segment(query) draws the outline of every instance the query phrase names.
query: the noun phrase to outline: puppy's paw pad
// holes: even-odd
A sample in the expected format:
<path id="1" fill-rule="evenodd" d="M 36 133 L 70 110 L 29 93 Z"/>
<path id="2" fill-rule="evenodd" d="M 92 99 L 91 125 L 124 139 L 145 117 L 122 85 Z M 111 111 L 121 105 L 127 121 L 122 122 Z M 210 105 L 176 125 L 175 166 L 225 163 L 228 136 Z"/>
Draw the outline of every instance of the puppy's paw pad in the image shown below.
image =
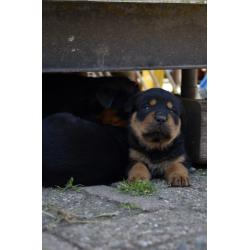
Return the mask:
<path id="1" fill-rule="evenodd" d="M 188 175 L 181 173 L 172 173 L 168 178 L 167 182 L 169 186 L 178 187 L 185 187 L 190 186 L 190 184 Z"/>

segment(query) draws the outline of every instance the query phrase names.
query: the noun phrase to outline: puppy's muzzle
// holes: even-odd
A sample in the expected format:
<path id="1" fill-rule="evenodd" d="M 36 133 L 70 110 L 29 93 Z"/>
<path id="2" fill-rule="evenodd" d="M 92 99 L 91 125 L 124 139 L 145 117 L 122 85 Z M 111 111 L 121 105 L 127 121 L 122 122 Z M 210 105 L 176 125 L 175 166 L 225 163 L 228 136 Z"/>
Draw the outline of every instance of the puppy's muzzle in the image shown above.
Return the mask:
<path id="1" fill-rule="evenodd" d="M 155 115 L 155 117 L 154 117 L 157 122 L 159 123 L 163 123 L 167 120 L 167 116 L 160 112 L 156 112 Z"/>
<path id="2" fill-rule="evenodd" d="M 167 113 L 164 113 L 160 111 L 159 111 L 154 114 L 154 120 L 150 125 L 147 130 L 148 131 L 144 133 L 143 136 L 146 140 L 155 142 L 159 142 L 170 138 L 170 131 L 167 125 L 168 115 Z"/>

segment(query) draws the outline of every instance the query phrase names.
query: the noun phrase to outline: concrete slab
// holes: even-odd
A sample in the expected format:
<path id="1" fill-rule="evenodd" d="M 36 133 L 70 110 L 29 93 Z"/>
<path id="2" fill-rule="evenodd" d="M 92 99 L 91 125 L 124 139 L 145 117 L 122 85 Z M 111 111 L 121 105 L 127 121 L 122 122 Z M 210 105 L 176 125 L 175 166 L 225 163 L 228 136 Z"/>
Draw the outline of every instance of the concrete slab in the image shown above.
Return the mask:
<path id="1" fill-rule="evenodd" d="M 207 201 L 206 172 L 198 172 L 191 175 L 191 182 L 192 186 L 188 188 L 169 188 L 163 180 L 153 180 L 157 190 L 157 192 L 151 196 L 139 197 L 121 193 L 115 186 L 103 186 L 81 187 L 76 191 L 72 190 L 64 191 L 57 189 L 47 188 L 43 189 L 43 225 L 44 249 L 58 249 L 62 250 L 81 249 L 165 249 L 191 250 L 189 249 L 201 250 L 206 249 L 206 235 Z"/>

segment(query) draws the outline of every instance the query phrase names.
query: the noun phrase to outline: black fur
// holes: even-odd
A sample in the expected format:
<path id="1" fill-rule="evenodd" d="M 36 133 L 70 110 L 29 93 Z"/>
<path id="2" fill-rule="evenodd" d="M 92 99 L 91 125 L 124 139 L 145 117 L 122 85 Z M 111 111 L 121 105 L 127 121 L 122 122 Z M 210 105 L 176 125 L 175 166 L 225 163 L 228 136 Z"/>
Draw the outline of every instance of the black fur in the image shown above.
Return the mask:
<path id="1" fill-rule="evenodd" d="M 128 112 L 125 111 L 124 106 L 128 99 L 139 91 L 139 89 L 136 83 L 124 77 L 104 77 L 96 78 L 84 77 L 80 75 L 72 73 L 63 74 L 61 73 L 49 73 L 43 75 L 43 118 L 55 113 L 64 112 L 68 112 L 80 117 L 91 121 L 100 122 L 98 116 L 102 111 L 108 108 L 117 111 L 117 115 L 124 120 L 128 120 Z"/>
<path id="2" fill-rule="evenodd" d="M 139 87 L 135 83 L 124 77 L 112 77 L 90 78 L 84 77 L 78 74 L 70 73 L 65 74 L 53 73 L 43 75 L 43 167 L 43 186 L 65 185 L 69 178 L 73 177 L 76 184 L 90 185 L 107 184 L 123 179 L 128 162 L 128 149 L 127 128 L 116 127 L 102 124 L 102 119 L 98 116 L 107 109 L 116 111 L 115 115 L 122 121 L 128 121 L 129 113 L 123 108 L 130 96 L 135 95 L 139 91 Z"/>
<path id="3" fill-rule="evenodd" d="M 58 113 L 43 119 L 43 186 L 53 186 L 57 185 L 64 186 L 71 176 L 74 178 L 74 183 L 79 184 L 88 185 L 109 184 L 116 181 L 122 180 L 125 176 L 125 170 L 128 164 L 128 154 L 127 129 L 110 126 L 106 126 L 81 119 L 69 113 Z"/>

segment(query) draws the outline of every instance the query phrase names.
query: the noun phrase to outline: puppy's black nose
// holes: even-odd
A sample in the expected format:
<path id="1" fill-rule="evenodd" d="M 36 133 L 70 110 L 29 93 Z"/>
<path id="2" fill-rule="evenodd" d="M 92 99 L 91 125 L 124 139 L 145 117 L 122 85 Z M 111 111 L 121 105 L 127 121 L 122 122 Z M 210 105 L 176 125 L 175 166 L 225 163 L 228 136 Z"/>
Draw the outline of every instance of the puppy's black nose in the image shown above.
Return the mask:
<path id="1" fill-rule="evenodd" d="M 167 117 L 161 113 L 156 113 L 155 116 L 155 120 L 158 122 L 162 123 L 166 121 Z"/>

